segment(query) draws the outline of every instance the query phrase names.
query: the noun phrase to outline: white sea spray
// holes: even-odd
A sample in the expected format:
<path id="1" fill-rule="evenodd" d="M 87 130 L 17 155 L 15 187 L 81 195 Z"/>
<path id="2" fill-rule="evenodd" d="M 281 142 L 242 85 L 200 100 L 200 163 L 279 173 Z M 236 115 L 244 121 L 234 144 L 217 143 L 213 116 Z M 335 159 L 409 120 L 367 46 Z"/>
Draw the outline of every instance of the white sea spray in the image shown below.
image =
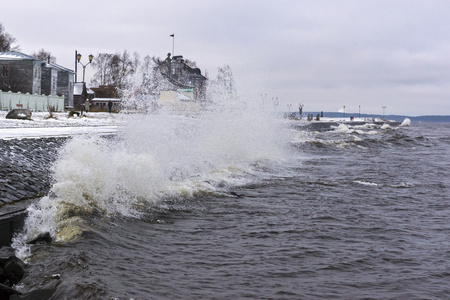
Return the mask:
<path id="1" fill-rule="evenodd" d="M 44 197 L 34 206 L 30 208 L 23 232 L 16 237 L 16 246 L 23 245 L 41 233 L 49 232 L 55 241 L 65 241 L 75 238 L 83 231 L 73 227 L 71 221 L 74 216 L 96 213 L 103 217 L 118 216 L 137 218 L 150 206 L 166 199 L 189 198 L 201 193 L 226 193 L 227 188 L 250 183 L 253 178 L 250 174 L 255 171 L 255 165 L 259 161 L 277 161 L 285 159 L 287 145 L 289 141 L 289 133 L 280 120 L 272 115 L 262 114 L 246 110 L 222 109 L 203 113 L 195 117 L 169 113 L 128 115 L 120 133 L 114 138 L 102 138 L 97 135 L 80 135 L 72 137 L 59 152 L 59 157 L 53 167 L 53 185 L 48 197 Z"/>

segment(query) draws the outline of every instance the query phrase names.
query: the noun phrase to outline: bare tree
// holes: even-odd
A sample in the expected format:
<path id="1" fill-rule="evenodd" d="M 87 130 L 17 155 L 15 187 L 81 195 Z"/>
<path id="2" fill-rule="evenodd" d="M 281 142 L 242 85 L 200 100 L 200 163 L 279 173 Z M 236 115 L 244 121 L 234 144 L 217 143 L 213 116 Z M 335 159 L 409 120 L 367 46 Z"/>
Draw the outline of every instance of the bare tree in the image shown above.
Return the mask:
<path id="1" fill-rule="evenodd" d="M 110 76 L 111 78 L 110 64 L 113 54 L 105 53 L 99 53 L 92 62 L 92 67 L 96 70 L 91 81 L 91 85 L 98 86 L 102 86 L 109 85 L 111 81 Z"/>
<path id="2" fill-rule="evenodd" d="M 216 78 L 210 82 L 208 90 L 208 97 L 210 100 L 212 99 L 224 101 L 224 100 L 228 101 L 237 100 L 237 94 L 234 77 L 230 65 L 226 65 L 220 68 L 219 66 Z"/>
<path id="3" fill-rule="evenodd" d="M 32 53 L 32 56 L 40 60 L 44 61 L 48 61 L 49 57 L 51 63 L 56 63 L 56 57 L 52 56 L 50 52 L 43 49 L 42 49 L 37 52 Z"/>
<path id="4" fill-rule="evenodd" d="M 14 43 L 16 43 L 16 39 L 12 36 L 4 31 L 4 28 L 2 24 L 0 22 L 0 52 L 9 51 L 19 51 L 21 47 L 17 46 L 13 46 Z"/>
<path id="5" fill-rule="evenodd" d="M 224 65 L 226 66 L 220 67 L 218 68 L 218 72 L 216 80 L 217 83 L 222 86 L 227 94 L 232 95 L 234 96 L 236 93 L 235 82 L 233 74 L 230 66 L 228 65 Z"/>
<path id="6" fill-rule="evenodd" d="M 111 54 L 107 53 L 99 53 L 92 63 L 92 67 L 96 70 L 91 82 L 92 85 L 98 85 L 113 86 L 121 90 L 127 88 L 135 71 L 139 64 L 139 56 L 135 52 L 132 57 L 126 50 L 122 53 Z"/>
<path id="7" fill-rule="evenodd" d="M 139 74 L 142 78 L 141 82 L 139 83 L 140 87 L 140 90 L 143 95 L 147 95 L 152 94 L 156 91 L 157 87 L 157 83 L 156 78 L 157 77 L 156 70 L 157 70 L 156 66 L 155 57 L 151 57 L 148 55 L 144 57 L 141 67 L 139 69 Z"/>

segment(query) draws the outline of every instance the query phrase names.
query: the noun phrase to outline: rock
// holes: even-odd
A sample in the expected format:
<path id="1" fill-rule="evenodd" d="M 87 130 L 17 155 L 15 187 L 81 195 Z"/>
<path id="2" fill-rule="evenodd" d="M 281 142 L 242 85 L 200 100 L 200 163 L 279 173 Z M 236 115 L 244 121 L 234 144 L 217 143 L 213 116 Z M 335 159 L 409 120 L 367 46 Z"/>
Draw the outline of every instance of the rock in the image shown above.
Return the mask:
<path id="1" fill-rule="evenodd" d="M 75 111 L 69 111 L 68 116 L 68 118 L 74 117 L 76 115 L 78 118 L 80 115 L 80 113 Z"/>
<path id="2" fill-rule="evenodd" d="M 10 299 L 10 296 L 13 295 L 20 295 L 22 294 L 18 291 L 10 287 L 0 283 L 0 299 Z"/>
<path id="3" fill-rule="evenodd" d="M 15 251 L 12 247 L 2 246 L 4 247 L 0 247 L 0 257 L 8 257 L 13 256 L 15 255 Z M 1 266 L 3 268 L 4 266 L 5 265 Z M 6 263 L 6 260 L 5 261 Z"/>
<path id="4" fill-rule="evenodd" d="M 48 284 L 42 288 L 30 291 L 22 294 L 18 294 L 10 296 L 9 300 L 47 300 L 51 298 L 54 294 L 60 282 L 59 280 L 57 281 L 53 281 Z"/>
<path id="5" fill-rule="evenodd" d="M 8 278 L 11 285 L 17 284 L 20 280 L 22 280 L 25 275 L 25 263 L 21 260 L 15 256 L 10 256 L 12 257 L 9 257 L 4 266 L 3 271 L 4 275 Z"/>
<path id="6" fill-rule="evenodd" d="M 53 239 L 52 238 L 49 232 L 45 232 L 47 233 L 42 233 L 40 234 L 35 238 L 29 242 L 27 243 L 30 244 L 40 244 L 51 243 Z"/>
<path id="7" fill-rule="evenodd" d="M 18 119 L 27 120 L 31 120 L 32 111 L 28 109 L 14 109 L 10 111 L 9 111 L 7 115 L 6 114 L 6 119 Z"/>

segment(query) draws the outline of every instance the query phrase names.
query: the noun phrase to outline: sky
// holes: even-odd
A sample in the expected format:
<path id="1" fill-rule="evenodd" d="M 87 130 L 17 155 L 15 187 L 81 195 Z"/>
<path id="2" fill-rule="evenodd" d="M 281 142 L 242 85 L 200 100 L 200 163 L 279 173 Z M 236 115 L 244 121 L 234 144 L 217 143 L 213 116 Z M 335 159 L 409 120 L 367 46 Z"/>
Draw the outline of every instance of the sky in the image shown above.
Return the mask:
<path id="1" fill-rule="evenodd" d="M 76 1 L 44 0 L 28 0 L 12 1 L 0 0 L 8 5 L 0 5 L 0 20 L 6 31 L 16 39 L 21 52 L 28 54 L 44 49 L 56 57 L 57 63 L 74 70 L 76 50 L 83 55 L 81 62 L 87 63 L 89 53 L 95 56 L 99 53 L 137 52 L 141 58 L 147 55 L 163 58 L 174 48 L 175 54 L 196 62 L 202 73 L 213 79 L 219 67 L 229 65 L 233 71 L 240 100 L 265 110 L 296 111 L 301 103 L 304 112 L 313 111 L 335 112 L 345 110 L 349 114 L 355 113 L 382 114 L 384 109 L 386 115 L 450 115 L 450 20 L 448 16 L 450 1 L 442 0 L 226 0 L 152 0 L 80 0 Z M 86 78 L 92 76 L 94 70 L 87 65 Z M 82 69 L 78 66 L 78 77 L 82 76 Z M 279 107 L 273 106 L 277 98 Z"/>

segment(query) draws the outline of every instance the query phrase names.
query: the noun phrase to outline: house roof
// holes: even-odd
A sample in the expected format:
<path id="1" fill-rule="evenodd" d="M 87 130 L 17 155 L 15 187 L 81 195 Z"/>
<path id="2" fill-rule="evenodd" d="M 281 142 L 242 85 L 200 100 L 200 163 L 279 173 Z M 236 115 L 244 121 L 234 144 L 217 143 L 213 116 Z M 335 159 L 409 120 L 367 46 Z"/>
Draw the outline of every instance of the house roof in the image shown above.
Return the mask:
<path id="1" fill-rule="evenodd" d="M 24 54 L 24 53 L 13 51 L 9 51 L 5 52 L 0 52 L 0 60 L 39 60 L 29 55 Z"/>
<path id="2" fill-rule="evenodd" d="M 45 63 L 45 66 L 48 68 L 59 69 L 57 70 L 65 71 L 71 73 L 76 73 L 72 70 L 59 65 L 52 63 Z"/>
<path id="3" fill-rule="evenodd" d="M 39 61 L 43 63 L 41 64 L 45 64 L 45 67 L 50 68 L 52 68 L 67 72 L 74 73 L 74 71 L 59 65 L 53 63 L 49 63 L 44 61 L 42 61 L 34 57 L 20 52 L 14 51 L 10 51 L 6 52 L 0 52 L 0 60 L 26 60 Z"/>

